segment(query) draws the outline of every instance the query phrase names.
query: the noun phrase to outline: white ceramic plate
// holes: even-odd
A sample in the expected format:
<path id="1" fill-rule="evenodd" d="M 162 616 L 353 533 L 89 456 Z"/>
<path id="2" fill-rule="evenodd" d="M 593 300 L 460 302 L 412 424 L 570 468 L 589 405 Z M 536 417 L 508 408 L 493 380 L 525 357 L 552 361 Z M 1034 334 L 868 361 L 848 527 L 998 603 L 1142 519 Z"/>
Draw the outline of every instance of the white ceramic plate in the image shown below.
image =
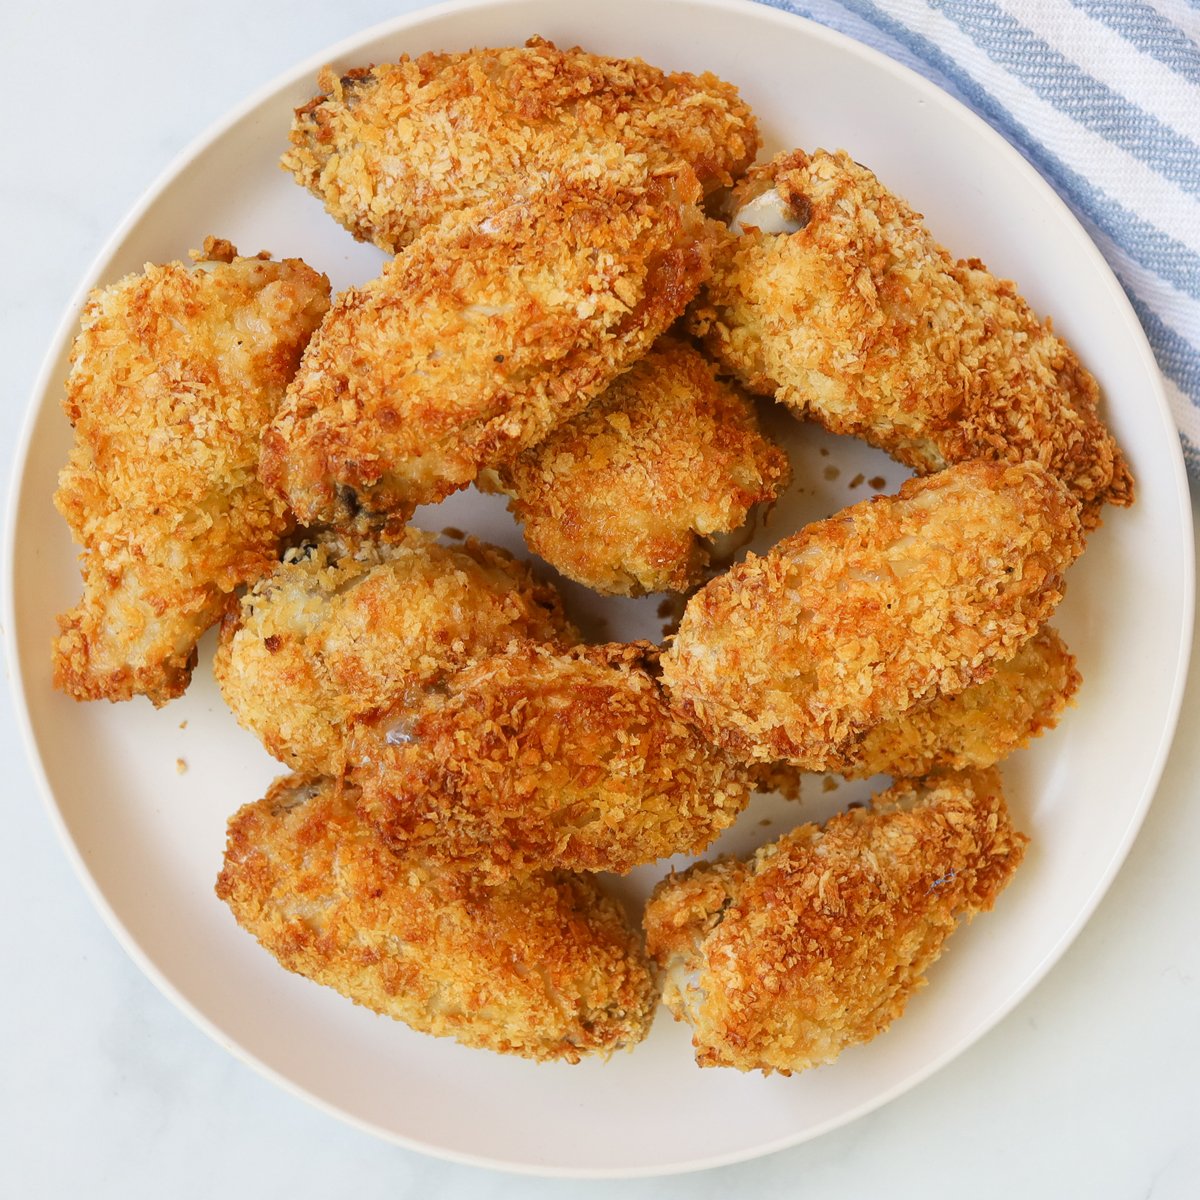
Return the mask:
<path id="1" fill-rule="evenodd" d="M 550 1174 L 650 1174 L 726 1163 L 797 1143 L 850 1120 L 910 1087 L 978 1038 L 1022 997 L 1078 933 L 1126 853 L 1157 782 L 1174 726 L 1186 667 L 1192 598 L 1190 512 L 1180 454 L 1154 363 L 1131 309 L 1099 254 L 1057 198 L 1018 155 L 962 107 L 904 69 L 833 33 L 765 7 L 708 0 L 609 0 L 597 6 L 523 0 L 427 9 L 337 46 L 259 94 L 182 156 L 115 234 L 67 314 L 34 399 L 11 510 L 8 629 L 25 732 L 55 819 L 84 882 L 121 942 L 158 985 L 221 1044 L 327 1110 L 397 1142 L 456 1159 Z M 153 261 L 181 258 L 210 231 L 231 238 L 244 250 L 303 256 L 341 286 L 375 275 L 381 255 L 355 243 L 276 167 L 293 107 L 308 98 L 321 62 L 347 67 L 411 52 L 519 42 L 534 32 L 609 54 L 639 55 L 663 67 L 715 71 L 738 85 L 759 114 L 769 149 L 843 145 L 913 203 L 946 245 L 1016 279 L 1037 310 L 1049 313 L 1105 387 L 1107 417 L 1130 457 L 1140 488 L 1136 508 L 1111 514 L 1076 568 L 1057 623 L 1080 658 L 1085 683 L 1079 704 L 1058 729 L 1005 767 L 1016 819 L 1034 838 L 1026 864 L 996 911 L 958 934 L 902 1022 L 829 1068 L 785 1080 L 694 1068 L 687 1031 L 662 1014 L 648 1042 L 611 1062 L 538 1066 L 423 1037 L 284 972 L 239 929 L 212 894 L 228 813 L 259 795 L 278 768 L 226 712 L 208 672 L 211 634 L 189 694 L 159 712 L 144 703 L 78 705 L 51 690 L 48 657 L 54 614 L 72 604 L 79 588 L 72 546 L 50 500 L 70 436 L 57 404 L 67 348 L 86 289 Z M 894 488 L 905 472 L 864 446 L 814 433 L 781 416 L 771 422 L 789 441 L 798 475 L 794 496 L 755 538 L 760 549 L 801 523 L 868 495 L 875 475 Z M 765 800 L 721 842 L 740 851 L 846 801 L 815 786 L 801 808 Z M 418 521 L 436 528 L 451 524 L 519 549 L 521 539 L 496 501 L 465 493 Z M 654 600 L 612 603 L 602 610 L 609 636 L 659 635 Z M 621 883 L 634 901 L 663 870 L 656 866 Z"/>

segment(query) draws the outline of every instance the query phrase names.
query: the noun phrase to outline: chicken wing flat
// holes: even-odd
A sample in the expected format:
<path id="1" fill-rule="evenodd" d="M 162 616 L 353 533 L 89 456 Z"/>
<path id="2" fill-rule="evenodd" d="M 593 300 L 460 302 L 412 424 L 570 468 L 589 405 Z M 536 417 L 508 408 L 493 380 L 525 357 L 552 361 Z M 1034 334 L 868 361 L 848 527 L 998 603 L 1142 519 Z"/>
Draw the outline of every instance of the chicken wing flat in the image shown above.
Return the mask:
<path id="1" fill-rule="evenodd" d="M 954 261 L 926 230 L 919 215 L 846 154 L 820 151 L 784 154 L 753 170 L 737 194 L 739 237 L 729 239 L 716 257 L 707 303 L 694 315 L 693 326 L 721 362 L 750 388 L 771 395 L 835 432 L 859 436 L 923 474 L 976 456 L 1004 461 L 1035 460 L 1066 482 L 1083 504 L 1085 528 L 1098 524 L 1102 504 L 1130 505 L 1134 485 L 1120 450 L 1098 416 L 1099 389 L 1070 348 L 1031 310 L 1010 281 L 995 279 L 978 260 Z"/>
<path id="2" fill-rule="evenodd" d="M 899 717 L 873 727 L 856 743 L 852 742 L 831 754 L 821 768 L 851 778 L 867 778 L 878 773 L 901 777 L 920 777 L 938 770 L 990 767 L 1055 725 L 1082 682 L 1073 657 L 1053 628 L 1045 627 L 1012 658 L 999 664 L 991 677 L 952 696 L 942 696 L 914 707 Z"/>
<path id="3" fill-rule="evenodd" d="M 568 577 L 604 594 L 631 595 L 662 591 L 685 591 L 700 582 L 710 559 L 707 538 L 742 526 L 752 505 L 773 500 L 786 485 L 790 471 L 786 454 L 760 433 L 752 404 L 744 395 L 716 379 L 714 369 L 689 344 L 669 336 L 660 340 L 647 356 L 620 377 L 582 413 L 498 471 L 500 489 L 512 497 L 511 511 L 523 523 L 527 545 Z"/>
<path id="4" fill-rule="evenodd" d="M 319 95 L 298 110 L 282 165 L 323 202 L 330 213 L 357 238 L 394 253 L 449 213 L 530 192 L 548 172 L 559 172 L 593 144 L 615 141 L 656 168 L 689 163 L 706 193 L 733 182 L 753 160 L 760 144 L 754 117 L 732 86 L 711 75 L 667 74 L 636 59 L 605 58 L 533 38 L 522 47 L 423 56 L 337 74 L 326 67 L 318 78 Z"/>
<path id="5" fill-rule="evenodd" d="M 64 407 L 74 429 L 74 442 L 54 500 L 82 549 L 83 596 L 78 606 L 61 616 L 53 653 L 54 685 L 77 699 L 125 700 L 142 693 L 158 706 L 181 694 L 190 680 L 198 637 L 219 618 L 234 589 L 269 569 L 289 521 L 282 503 L 265 492 L 258 479 L 260 434 L 278 406 L 307 341 L 329 306 L 329 281 L 298 260 L 238 259 L 228 242 L 206 241 L 209 260 L 191 268 L 179 262 L 157 265 L 91 293 L 72 350 Z"/>
<path id="6" fill-rule="evenodd" d="M 527 643 L 486 659 L 448 679 L 446 686 L 359 723 L 351 736 L 348 775 L 361 788 L 364 811 L 390 844 L 450 865 L 456 864 L 494 880 L 540 868 L 622 872 L 673 853 L 697 853 L 733 822 L 749 798 L 746 776 L 673 714 L 647 667 L 654 665 L 648 645 L 585 646 L 565 653 Z"/>
<path id="7" fill-rule="evenodd" d="M 542 191 L 509 207 L 472 210 L 421 235 L 372 282 L 340 294 L 310 345 L 284 403 L 263 439 L 263 479 L 287 500 L 304 524 L 348 522 L 360 512 L 410 514 L 413 505 L 436 502 L 474 479 L 483 466 L 497 465 L 545 437 L 554 426 L 573 416 L 637 359 L 681 312 L 708 272 L 710 227 L 696 206 L 700 188 L 689 168 L 648 176 L 639 161 L 618 155 L 587 179 L 548 181 Z"/>
<path id="8" fill-rule="evenodd" d="M 418 857 L 394 855 L 357 816 L 353 795 L 329 780 L 295 775 L 277 780 L 264 799 L 242 808 L 230 821 L 225 861 L 215 889 L 239 922 L 284 966 L 369 1008 L 434 1036 L 450 1036 L 467 1045 L 539 1060 L 578 1062 L 584 1054 L 606 1056 L 645 1038 L 657 1001 L 640 939 L 617 904 L 591 878 L 559 873 L 535 875 L 490 888 L 462 872 L 446 872 Z"/>
<path id="9" fill-rule="evenodd" d="M 501 549 L 471 540 L 456 546 L 440 544 L 435 535 L 409 527 L 397 542 L 388 543 L 331 534 L 287 553 L 273 571 L 258 582 L 223 620 L 214 671 L 223 695 L 239 722 L 257 734 L 271 753 L 296 770 L 329 775 L 340 774 L 346 730 L 352 719 L 443 681 L 451 672 L 523 638 L 565 645 L 578 640 L 553 589 L 534 580 L 527 567 Z"/>
<path id="10" fill-rule="evenodd" d="M 1063 595 L 1063 572 L 1084 548 L 1076 501 L 1059 481 L 1036 465 L 972 462 L 904 483 L 896 497 L 874 497 L 781 541 L 764 557 L 751 556 L 691 597 L 673 644 L 662 660 L 663 680 L 678 710 L 715 742 L 746 761 L 786 759 L 806 769 L 821 770 L 831 754 L 878 723 L 895 719 L 922 701 L 953 694 L 988 677 L 1035 635 Z"/>
<path id="11" fill-rule="evenodd" d="M 664 1000 L 676 1017 L 691 1022 L 698 1065 L 787 1073 L 833 1062 L 847 1046 L 872 1040 L 900 1016 L 959 922 L 991 908 L 1020 863 L 1027 839 L 1012 827 L 995 770 L 898 783 L 875 799 L 870 809 L 851 809 L 821 826 L 808 823 L 761 850 L 748 863 L 726 858 L 664 879 L 650 899 L 644 918 L 648 949 L 662 975 Z"/>

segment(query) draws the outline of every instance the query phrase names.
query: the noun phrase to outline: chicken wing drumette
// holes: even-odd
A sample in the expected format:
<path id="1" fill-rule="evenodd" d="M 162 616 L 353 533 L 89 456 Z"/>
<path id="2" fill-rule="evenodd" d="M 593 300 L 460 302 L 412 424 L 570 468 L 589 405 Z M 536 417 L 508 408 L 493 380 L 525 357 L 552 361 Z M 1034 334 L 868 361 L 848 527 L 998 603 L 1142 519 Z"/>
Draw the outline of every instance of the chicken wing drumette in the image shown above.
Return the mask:
<path id="1" fill-rule="evenodd" d="M 787 760 L 815 771 L 874 726 L 900 717 L 920 702 L 955 693 L 987 678 L 1034 636 L 1063 595 L 1063 573 L 1083 549 L 1077 502 L 1059 481 L 1036 465 L 972 462 L 904 483 L 897 495 L 861 502 L 780 542 L 764 557 L 751 556 L 691 597 L 673 644 L 662 660 L 663 680 L 678 710 L 714 741 L 747 761 Z"/>
<path id="2" fill-rule="evenodd" d="M 577 412 L 642 355 L 681 312 L 708 272 L 709 226 L 696 206 L 700 188 L 689 168 L 649 175 L 643 163 L 599 147 L 594 177 L 550 180 L 531 198 L 503 207 L 475 208 L 423 233 L 369 284 L 340 293 L 304 356 L 300 370 L 263 441 L 263 479 L 307 523 L 350 521 L 360 511 L 406 517 L 417 504 L 435 502 L 472 481 L 482 467 L 498 465 L 536 442 Z"/>
<path id="3" fill-rule="evenodd" d="M 744 395 L 720 381 L 703 357 L 683 341 L 666 336 L 639 362 L 619 378 L 582 413 L 497 472 L 499 488 L 512 497 L 511 510 L 523 524 L 528 546 L 568 577 L 604 594 L 631 595 L 662 591 L 685 591 L 701 581 L 709 560 L 709 537 L 741 527 L 752 505 L 773 500 L 788 482 L 787 455 L 760 433 L 752 404 Z"/>
<path id="4" fill-rule="evenodd" d="M 356 814 L 353 793 L 329 780 L 296 775 L 277 780 L 264 799 L 243 808 L 230 820 L 226 855 L 216 889 L 238 920 L 285 968 L 332 988 L 356 1002 L 434 1036 L 452 1036 L 464 1044 L 535 1059 L 576 1062 L 589 1053 L 604 1056 L 643 1040 L 652 1019 L 656 997 L 641 942 L 620 908 L 591 877 L 541 873 L 490 888 L 465 873 L 445 871 L 419 857 L 395 855 Z"/>
<path id="5" fill-rule="evenodd" d="M 672 713 L 654 676 L 652 651 L 644 644 L 579 647 L 566 653 L 528 643 L 488 658 L 450 678 L 443 689 L 431 690 L 355 725 L 347 761 L 350 778 L 362 789 L 363 809 L 391 845 L 497 879 L 545 867 L 618 872 L 673 854 L 698 852 L 730 825 L 748 801 L 749 782 L 744 773 Z"/>
<path id="6" fill-rule="evenodd" d="M 356 237 L 393 253 L 409 243 L 426 226 L 473 205 L 529 194 L 543 185 L 547 173 L 587 169 L 587 148 L 610 141 L 644 157 L 653 168 L 686 163 L 694 169 L 705 193 L 734 182 L 756 156 L 759 140 L 753 115 L 732 86 L 711 75 L 667 74 L 636 59 L 606 58 L 533 38 L 523 47 L 429 54 L 338 74 L 326 67 L 318 78 L 319 95 L 298 110 L 282 165 L 324 202 L 329 212 Z"/>
<path id="7" fill-rule="evenodd" d="M 523 638 L 566 646 L 577 640 L 553 588 L 536 582 L 527 567 L 501 549 L 470 540 L 460 545 L 442 545 L 433 534 L 410 527 L 393 543 L 329 534 L 287 553 L 273 571 L 251 588 L 224 620 L 214 670 L 224 698 L 239 721 L 258 735 L 271 753 L 296 770 L 333 775 L 340 773 L 347 729 L 353 719 L 441 683 L 456 670 Z"/>
<path id="8" fill-rule="evenodd" d="M 192 267 L 176 262 L 146 268 L 90 295 L 72 351 L 64 408 L 74 428 L 74 442 L 54 500 L 82 548 L 83 599 L 60 619 L 52 660 L 56 686 L 78 699 L 125 700 L 142 693 L 159 705 L 181 694 L 190 680 L 197 640 L 225 609 L 234 590 L 269 569 L 289 520 L 282 502 L 265 492 L 258 479 L 260 430 L 273 417 L 309 337 L 328 307 L 329 281 L 297 259 L 238 258 L 230 243 L 207 239 L 205 260 Z"/>
<path id="9" fill-rule="evenodd" d="M 1082 502 L 1085 527 L 1097 525 L 1103 503 L 1131 504 L 1134 484 L 1120 450 L 1098 415 L 1099 387 L 1070 348 L 1031 310 L 1010 281 L 996 279 L 976 260 L 954 261 L 924 228 L 920 216 L 845 153 L 793 151 L 754 169 L 735 194 L 737 236 L 726 240 L 716 258 L 706 301 L 693 313 L 692 326 L 722 363 L 751 389 L 775 396 L 801 415 L 814 418 L 829 429 L 863 438 L 923 474 L 975 457 L 1014 462 L 1033 459 L 1061 478 Z"/>
<path id="10" fill-rule="evenodd" d="M 648 948 L 662 975 L 664 1000 L 677 1018 L 691 1022 L 698 1065 L 789 1073 L 832 1062 L 847 1046 L 871 1040 L 898 1018 L 959 923 L 991 908 L 1021 861 L 1026 839 L 1012 828 L 996 770 L 899 783 L 875 798 L 870 808 L 853 809 L 832 818 L 824 827 L 809 823 L 760 850 L 748 863 L 729 858 L 697 865 L 660 883 L 648 904 L 644 918 Z"/>

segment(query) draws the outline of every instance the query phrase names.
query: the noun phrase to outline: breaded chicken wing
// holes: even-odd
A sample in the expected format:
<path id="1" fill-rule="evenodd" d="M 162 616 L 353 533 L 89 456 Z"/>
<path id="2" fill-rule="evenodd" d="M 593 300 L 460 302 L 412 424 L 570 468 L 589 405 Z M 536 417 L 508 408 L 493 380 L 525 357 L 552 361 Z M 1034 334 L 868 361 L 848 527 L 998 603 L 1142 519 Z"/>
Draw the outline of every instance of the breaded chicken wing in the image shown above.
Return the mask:
<path id="1" fill-rule="evenodd" d="M 832 1062 L 847 1046 L 871 1040 L 900 1015 L 960 921 L 990 909 L 1020 863 L 1027 838 L 1013 830 L 995 770 L 900 782 L 874 799 L 871 809 L 851 809 L 821 826 L 808 823 L 761 850 L 748 862 L 726 859 L 700 864 L 659 884 L 644 913 L 648 948 L 661 973 L 664 1000 L 676 1017 L 691 1022 L 698 1065 L 788 1073 Z"/>
<path id="2" fill-rule="evenodd" d="M 752 405 L 744 395 L 718 380 L 712 367 L 689 344 L 669 336 L 660 340 L 647 356 L 620 377 L 582 413 L 498 471 L 500 489 L 512 497 L 511 510 L 522 523 L 528 546 L 568 577 L 604 594 L 631 595 L 662 591 L 684 591 L 700 582 L 709 561 L 708 537 L 741 527 L 752 505 L 773 500 L 786 485 L 790 470 L 785 452 L 761 435 Z"/>
<path id="3" fill-rule="evenodd" d="M 941 769 L 989 768 L 1054 725 L 1082 682 L 1074 659 L 1056 632 L 1047 625 L 1009 660 L 999 664 L 991 677 L 952 696 L 942 696 L 915 706 L 899 717 L 873 727 L 858 741 L 832 753 L 820 769 L 852 778 L 866 778 L 881 773 L 899 777 L 919 777 Z"/>
<path id="4" fill-rule="evenodd" d="M 746 761 L 786 760 L 817 771 L 850 740 L 922 703 L 983 681 L 1033 637 L 1063 595 L 1063 572 L 1083 549 L 1077 502 L 1059 481 L 1036 465 L 972 462 L 904 483 L 896 497 L 881 496 L 855 505 L 780 542 L 765 557 L 750 556 L 690 599 L 674 643 L 662 659 L 663 680 L 679 712 L 715 742 Z"/>
<path id="5" fill-rule="evenodd" d="M 656 1003 L 651 976 L 639 938 L 619 906 L 590 877 L 543 873 L 489 888 L 465 873 L 444 871 L 419 857 L 394 855 L 356 814 L 353 794 L 329 780 L 295 775 L 275 781 L 265 798 L 242 808 L 230 821 L 225 861 L 215 889 L 236 918 L 285 968 L 338 991 L 358 1003 L 435 1036 L 450 1036 L 467 1045 L 542 1060 L 577 1062 L 586 1054 L 607 1055 L 640 1042 L 648 1030 Z"/>
<path id="6" fill-rule="evenodd" d="M 978 260 L 956 261 L 929 235 L 918 214 L 846 154 L 821 151 L 783 154 L 753 170 L 735 197 L 742 236 L 730 239 L 717 256 L 706 302 L 693 316 L 692 326 L 722 363 L 752 389 L 771 395 L 835 432 L 859 436 L 923 474 L 977 456 L 1011 462 L 1033 459 L 1061 478 L 1083 503 L 1085 528 L 1096 525 L 1104 502 L 1127 506 L 1133 499 L 1133 481 L 1119 448 L 1098 416 L 1099 387 L 1071 350 L 1018 294 L 1012 282 L 994 278 Z"/>
<path id="7" fill-rule="evenodd" d="M 393 253 L 409 243 L 423 228 L 465 208 L 528 194 L 541 186 L 547 173 L 586 168 L 588 148 L 603 142 L 618 142 L 626 151 L 644 155 L 652 168 L 690 164 L 706 193 L 733 182 L 754 159 L 760 142 L 753 115 L 733 87 L 711 75 L 667 74 L 636 59 L 604 58 L 532 37 L 523 48 L 485 49 L 453 54 L 429 53 L 338 75 L 326 67 L 317 79 L 321 93 L 298 110 L 282 165 L 324 202 L 329 212 L 356 237 Z"/>
<path id="8" fill-rule="evenodd" d="M 257 734 L 271 753 L 296 770 L 337 776 L 341 770 L 346 732 L 351 720 L 441 682 L 466 664 L 523 639 L 566 645 L 577 640 L 553 588 L 536 582 L 526 566 L 501 549 L 471 540 L 456 546 L 442 545 L 432 533 L 409 527 L 398 542 L 388 543 L 331 534 L 287 553 L 273 571 L 254 586 L 224 619 L 214 671 L 223 695 L 239 722 Z"/>
<path id="9" fill-rule="evenodd" d="M 638 358 L 681 312 L 708 272 L 708 225 L 695 204 L 700 189 L 689 168 L 648 176 L 639 161 L 620 156 L 598 163 L 595 178 L 552 181 L 530 198 L 503 208 L 478 208 L 425 232 L 368 284 L 340 294 L 309 348 L 281 409 L 263 439 L 263 479 L 307 523 L 349 521 L 360 511 L 409 515 L 416 504 L 437 501 L 473 480 L 481 469 L 510 459 L 574 415 Z"/>
<path id="10" fill-rule="evenodd" d="M 526 643 L 496 655 L 451 677 L 444 686 L 355 725 L 347 761 L 350 778 L 361 788 L 364 812 L 395 847 L 473 870 L 491 881 L 545 867 L 618 872 L 676 853 L 700 851 L 730 824 L 749 800 L 746 776 L 672 713 L 650 668 L 653 652 L 645 644 L 580 647 L 568 653 Z"/>
<path id="11" fill-rule="evenodd" d="M 197 640 L 224 610 L 234 589 L 269 569 L 289 520 L 282 503 L 265 492 L 258 479 L 260 434 L 279 404 L 310 335 L 329 306 L 329 281 L 297 259 L 238 258 L 229 243 L 207 239 L 208 260 L 191 269 L 180 262 L 152 265 L 90 295 L 72 351 L 64 408 L 74 428 L 74 442 L 54 500 L 82 549 L 83 599 L 60 618 L 52 659 L 55 685 L 77 699 L 125 700 L 142 693 L 158 706 L 181 694 L 191 678 Z"/>

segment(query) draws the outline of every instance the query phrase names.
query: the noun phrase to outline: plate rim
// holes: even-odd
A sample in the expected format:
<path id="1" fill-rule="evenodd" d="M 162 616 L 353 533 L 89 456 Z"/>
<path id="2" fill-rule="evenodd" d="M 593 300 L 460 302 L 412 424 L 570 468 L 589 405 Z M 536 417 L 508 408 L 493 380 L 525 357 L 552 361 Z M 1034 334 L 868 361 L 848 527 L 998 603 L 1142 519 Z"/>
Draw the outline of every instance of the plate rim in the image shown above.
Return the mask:
<path id="1" fill-rule="evenodd" d="M 1106 867 L 1075 916 L 1019 987 L 975 1021 L 974 1028 L 902 1079 L 857 1106 L 795 1134 L 703 1159 L 635 1167 L 566 1166 L 515 1162 L 431 1144 L 347 1112 L 268 1065 L 209 1019 L 172 983 L 121 920 L 97 882 L 69 830 L 49 780 L 27 698 L 28 683 L 18 639 L 15 589 L 18 519 L 35 427 L 55 385 L 54 373 L 78 325 L 80 309 L 136 225 L 189 163 L 270 99 L 366 43 L 404 33 L 427 22 L 474 10 L 520 7 L 527 0 L 445 0 L 374 23 L 319 50 L 260 85 L 187 142 L 151 181 L 105 240 L 70 296 L 35 377 L 13 455 L 5 521 L 2 574 L 4 642 L 16 722 L 31 772 L 56 836 L 85 892 L 120 946 L 166 999 L 223 1049 L 283 1090 L 340 1121 L 389 1142 L 446 1161 L 516 1174 L 551 1178 L 614 1179 L 662 1177 L 748 1161 L 810 1141 L 865 1116 L 923 1082 L 988 1033 L 1040 983 L 1087 924 L 1130 851 L 1158 787 L 1176 734 L 1193 647 L 1191 630 L 1195 619 L 1195 546 L 1190 490 L 1182 450 L 1156 359 L 1130 301 L 1094 241 L 1057 191 L 1009 141 L 971 108 L 917 72 L 851 36 L 763 0 L 648 0 L 661 7 L 715 9 L 786 27 L 801 26 L 808 37 L 831 44 L 918 89 L 925 97 L 973 123 L 979 133 L 1067 217 L 1072 233 L 1101 272 L 1113 302 L 1121 311 L 1152 384 L 1157 416 L 1168 432 L 1174 491 L 1185 536 L 1181 566 L 1185 591 L 1181 608 L 1181 641 L 1164 724 L 1140 798 Z"/>

